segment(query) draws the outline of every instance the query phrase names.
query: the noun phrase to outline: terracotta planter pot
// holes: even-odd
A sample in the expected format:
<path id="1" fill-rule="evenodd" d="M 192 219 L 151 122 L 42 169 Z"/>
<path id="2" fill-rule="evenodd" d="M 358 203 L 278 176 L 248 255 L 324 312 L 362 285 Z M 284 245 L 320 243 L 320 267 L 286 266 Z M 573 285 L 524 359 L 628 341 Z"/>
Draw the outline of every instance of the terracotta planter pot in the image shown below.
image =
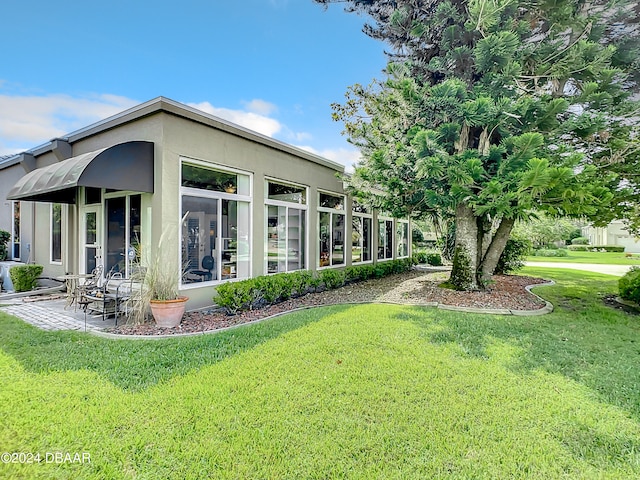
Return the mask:
<path id="1" fill-rule="evenodd" d="M 185 311 L 188 298 L 189 297 L 183 296 L 173 300 L 151 300 L 150 305 L 152 313 L 158 327 L 165 328 L 172 328 L 177 326 L 180 322 Z"/>

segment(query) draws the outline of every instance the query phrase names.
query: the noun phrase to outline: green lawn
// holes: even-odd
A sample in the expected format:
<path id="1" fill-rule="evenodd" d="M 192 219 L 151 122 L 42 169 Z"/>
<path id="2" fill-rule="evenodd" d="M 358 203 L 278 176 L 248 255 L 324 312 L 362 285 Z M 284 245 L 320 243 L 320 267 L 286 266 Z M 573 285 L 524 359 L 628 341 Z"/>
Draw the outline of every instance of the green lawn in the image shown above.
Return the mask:
<path id="1" fill-rule="evenodd" d="M 517 478 L 640 478 L 640 319 L 603 306 L 600 296 L 614 291 L 617 278 L 580 271 L 527 268 L 524 272 L 556 279 L 558 285 L 536 289 L 557 306 L 554 314 L 538 317 L 487 316 L 392 305 L 335 306 L 304 311 L 221 334 L 156 341 L 110 341 L 80 333 L 45 333 L 0 313 L 0 452 L 31 452 L 87 452 L 91 455 L 91 464 L 0 464 L 0 478 L 177 478 Z"/>
<path id="2" fill-rule="evenodd" d="M 584 252 L 568 251 L 569 257 L 552 257 L 530 256 L 526 258 L 527 261 L 534 262 L 549 262 L 572 263 L 610 264 L 611 265 L 640 265 L 640 254 L 633 254 L 632 258 L 625 257 L 625 253 L 601 252 Z"/>

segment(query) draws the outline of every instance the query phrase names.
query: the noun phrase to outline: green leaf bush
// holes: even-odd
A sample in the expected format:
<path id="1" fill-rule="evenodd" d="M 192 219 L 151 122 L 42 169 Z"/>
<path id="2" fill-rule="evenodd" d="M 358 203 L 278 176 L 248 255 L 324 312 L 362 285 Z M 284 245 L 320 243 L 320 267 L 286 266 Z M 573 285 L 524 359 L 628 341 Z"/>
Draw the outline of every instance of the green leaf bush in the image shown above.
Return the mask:
<path id="1" fill-rule="evenodd" d="M 426 263 L 427 263 L 432 266 L 441 266 L 443 265 L 442 258 L 441 254 L 433 252 L 434 253 L 427 253 L 426 256 Z"/>
<path id="2" fill-rule="evenodd" d="M 613 245 L 602 245 L 598 246 L 582 245 L 571 245 L 566 248 L 572 251 L 579 251 L 600 252 L 623 253 L 625 249 L 625 246 Z"/>
<path id="3" fill-rule="evenodd" d="M 618 280 L 619 294 L 622 299 L 630 301 L 640 305 L 640 267 L 634 266 L 622 277 Z"/>
<path id="4" fill-rule="evenodd" d="M 388 275 L 408 271 L 414 264 L 413 259 L 408 258 L 380 263 L 376 265 L 360 265 L 348 267 L 344 269 L 326 269 L 316 273 L 309 271 L 300 271 L 263 276 L 236 282 L 230 282 L 219 285 L 216 289 L 214 300 L 217 305 L 226 309 L 229 314 L 235 314 L 240 311 L 263 307 L 323 289 L 329 290 L 339 288 L 349 282 L 363 281 L 372 278 L 381 278 Z"/>
<path id="5" fill-rule="evenodd" d="M 24 292 L 32 290 L 37 286 L 37 279 L 42 274 L 43 266 L 34 264 L 30 265 L 18 265 L 10 268 L 9 273 L 15 292 Z"/>
<path id="6" fill-rule="evenodd" d="M 568 257 L 568 249 L 539 249 L 534 252 L 534 256 L 543 257 Z"/>
<path id="7" fill-rule="evenodd" d="M 521 269 L 524 265 L 524 261 L 525 257 L 531 249 L 532 245 L 528 239 L 518 238 L 509 238 L 501 255 L 495 270 L 495 274 L 507 274 Z M 557 250 L 553 250 L 552 251 L 557 252 Z"/>

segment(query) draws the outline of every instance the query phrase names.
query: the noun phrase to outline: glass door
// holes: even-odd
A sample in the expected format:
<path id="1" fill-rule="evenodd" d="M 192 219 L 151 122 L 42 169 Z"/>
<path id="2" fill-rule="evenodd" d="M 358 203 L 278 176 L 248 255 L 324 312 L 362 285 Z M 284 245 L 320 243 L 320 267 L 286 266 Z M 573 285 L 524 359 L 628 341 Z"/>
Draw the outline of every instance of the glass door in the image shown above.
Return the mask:
<path id="1" fill-rule="evenodd" d="M 101 223 L 101 208 L 98 206 L 84 207 L 82 216 L 81 237 L 82 252 L 81 267 L 82 273 L 91 273 L 97 266 L 102 264 Z"/>
<path id="2" fill-rule="evenodd" d="M 114 273 L 121 273 L 123 277 L 128 278 L 130 274 L 133 262 L 135 262 L 139 255 L 141 215 L 141 195 L 127 195 L 124 196 L 105 198 L 106 232 L 105 238 L 106 246 L 105 271 L 108 276 Z"/>

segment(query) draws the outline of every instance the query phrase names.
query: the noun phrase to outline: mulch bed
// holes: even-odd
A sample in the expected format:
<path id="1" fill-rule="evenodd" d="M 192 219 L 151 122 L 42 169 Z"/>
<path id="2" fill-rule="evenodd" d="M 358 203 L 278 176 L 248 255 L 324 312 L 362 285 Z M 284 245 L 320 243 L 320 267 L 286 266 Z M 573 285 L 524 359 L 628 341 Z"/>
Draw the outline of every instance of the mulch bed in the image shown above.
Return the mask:
<path id="1" fill-rule="evenodd" d="M 180 325 L 175 328 L 157 328 L 155 324 L 125 325 L 104 330 L 113 333 L 128 335 L 159 335 L 193 333 L 212 331 L 250 322 L 299 308 L 351 303 L 364 303 L 379 302 L 403 304 L 428 304 L 433 302 L 453 306 L 494 309 L 527 310 L 535 310 L 544 307 L 545 303 L 525 290 L 525 286 L 544 283 L 544 279 L 522 276 L 494 276 L 494 283 L 484 292 L 459 292 L 437 286 L 450 277 L 448 271 L 433 271 L 422 269 L 417 269 L 406 273 L 351 284 L 335 290 L 313 293 L 260 309 L 230 315 L 218 310 L 204 310 L 185 314 Z"/>

